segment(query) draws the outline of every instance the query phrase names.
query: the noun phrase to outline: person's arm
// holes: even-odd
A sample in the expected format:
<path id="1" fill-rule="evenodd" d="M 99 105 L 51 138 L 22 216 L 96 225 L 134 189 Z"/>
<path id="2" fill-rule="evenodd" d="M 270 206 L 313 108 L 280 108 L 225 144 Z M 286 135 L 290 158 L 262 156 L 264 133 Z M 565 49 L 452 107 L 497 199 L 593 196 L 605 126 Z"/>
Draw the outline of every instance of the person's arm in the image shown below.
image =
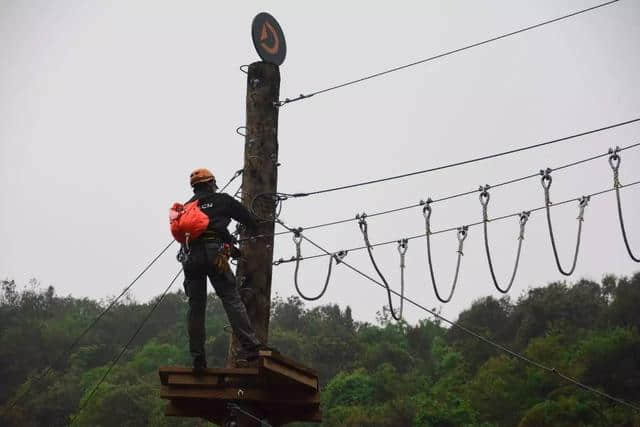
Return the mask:
<path id="1" fill-rule="evenodd" d="M 246 227 L 249 232 L 253 232 L 257 229 L 258 223 L 257 219 L 247 208 L 234 198 L 230 196 L 225 194 L 225 202 L 228 203 L 229 208 L 229 216 L 233 219 L 241 224 Z"/>

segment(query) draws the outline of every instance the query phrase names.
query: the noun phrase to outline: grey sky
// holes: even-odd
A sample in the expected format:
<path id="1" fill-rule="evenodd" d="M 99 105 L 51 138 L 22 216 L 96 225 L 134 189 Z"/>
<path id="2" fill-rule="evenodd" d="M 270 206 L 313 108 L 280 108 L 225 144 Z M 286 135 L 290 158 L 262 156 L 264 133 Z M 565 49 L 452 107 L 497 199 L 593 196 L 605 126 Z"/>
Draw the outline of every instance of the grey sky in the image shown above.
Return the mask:
<path id="1" fill-rule="evenodd" d="M 258 60 L 250 41 L 251 18 L 266 9 L 279 20 L 287 36 L 288 56 L 282 67 L 281 97 L 291 97 L 412 61 L 597 4 L 587 0 L 372 2 L 234 2 L 159 2 L 0 1 L 0 275 L 24 283 L 33 276 L 64 294 L 101 298 L 116 294 L 170 239 L 167 216 L 170 203 L 189 197 L 188 174 L 194 167 L 209 166 L 223 183 L 242 165 L 243 141 L 233 130 L 244 123 L 245 76 L 237 67 Z M 485 46 L 284 107 L 280 113 L 280 191 L 305 191 L 415 170 L 542 141 L 640 116 L 640 2 L 623 0 L 614 5 Z M 303 226 L 414 203 L 428 196 L 438 197 L 556 166 L 640 141 L 640 125 L 631 125 L 564 144 L 414 178 L 286 202 L 281 217 L 291 226 Z M 599 280 L 604 273 L 630 274 L 638 268 L 626 254 L 618 228 L 613 193 L 594 199 L 586 211 L 582 251 L 573 281 L 583 277 Z M 525 289 L 563 278 L 555 267 L 542 211 L 530 218 L 518 278 L 510 295 L 517 298 Z M 443 307 L 443 314 L 454 316 L 478 297 L 494 294 L 484 254 L 481 227 L 471 228 L 465 247 L 460 282 L 452 303 Z M 322 303 L 333 302 L 352 306 L 356 318 L 371 320 L 387 299 L 383 291 L 339 266 Z M 557 201 L 611 187 L 611 173 L 606 158 L 554 174 L 551 199 Z M 492 191 L 491 217 L 543 205 L 544 198 L 538 179 Z M 369 220 L 371 241 L 392 240 L 425 232 L 420 208 Z M 427 275 L 424 240 L 413 240 L 407 254 L 407 295 L 430 307 L 437 306 Z M 504 281 L 511 272 L 518 230 L 516 218 L 489 225 L 498 277 Z M 434 230 L 479 221 L 482 212 L 476 195 L 434 205 Z M 179 267 L 172 251 L 134 287 L 133 295 L 141 300 L 159 294 Z M 433 237 L 436 276 L 446 292 L 454 270 L 457 242 L 454 232 Z M 356 222 L 308 232 L 309 237 L 333 251 L 363 244 Z M 571 204 L 552 210 L 562 258 L 568 264 L 575 240 L 577 205 Z M 632 246 L 640 252 L 640 191 L 636 187 L 622 191 Z M 327 259 L 303 263 L 300 282 L 310 294 L 322 285 Z M 382 268 L 397 289 L 399 258 L 394 245 L 374 250 Z M 639 179 L 640 148 L 623 153 L 621 177 L 624 184 Z M 292 263 L 275 268 L 273 290 L 283 296 L 293 295 Z M 295 254 L 289 235 L 276 240 L 276 258 Z M 353 264 L 373 274 L 364 251 L 347 256 Z M 405 313 L 410 322 L 426 316 L 409 305 Z M 303 254 L 318 253 L 304 244 Z"/>

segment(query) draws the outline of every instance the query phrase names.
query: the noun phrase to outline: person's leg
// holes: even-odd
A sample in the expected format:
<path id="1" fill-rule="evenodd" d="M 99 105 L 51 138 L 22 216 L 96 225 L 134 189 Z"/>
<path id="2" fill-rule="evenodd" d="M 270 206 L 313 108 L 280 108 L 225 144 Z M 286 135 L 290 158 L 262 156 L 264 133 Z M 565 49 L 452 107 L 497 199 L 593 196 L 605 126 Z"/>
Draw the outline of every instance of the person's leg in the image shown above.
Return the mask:
<path id="1" fill-rule="evenodd" d="M 240 297 L 236 284 L 235 276 L 227 264 L 224 268 L 212 268 L 209 276 L 215 290 L 222 303 L 234 333 L 245 350 L 253 349 L 261 345 L 260 341 L 256 336 L 255 332 L 250 322 L 246 309 Z"/>
<path id="2" fill-rule="evenodd" d="M 196 265 L 190 264 L 185 264 L 184 269 L 185 279 L 184 284 L 185 292 L 188 298 L 189 307 L 187 313 L 187 320 L 189 339 L 189 348 L 193 361 L 194 368 L 206 368 L 207 365 L 204 345 L 205 341 L 205 327 L 206 297 L 206 271 Z"/>

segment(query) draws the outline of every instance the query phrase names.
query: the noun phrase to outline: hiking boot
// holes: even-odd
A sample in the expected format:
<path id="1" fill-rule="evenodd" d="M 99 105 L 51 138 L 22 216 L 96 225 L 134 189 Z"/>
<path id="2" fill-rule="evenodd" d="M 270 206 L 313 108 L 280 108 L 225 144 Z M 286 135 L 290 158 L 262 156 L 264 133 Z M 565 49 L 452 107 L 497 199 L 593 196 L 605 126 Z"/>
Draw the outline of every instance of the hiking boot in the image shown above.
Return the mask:
<path id="1" fill-rule="evenodd" d="M 202 374 L 207 368 L 207 363 L 205 358 L 203 357 L 197 357 L 193 359 L 193 372 L 196 374 Z"/>
<path id="2" fill-rule="evenodd" d="M 276 349 L 263 344 L 261 344 L 248 348 L 244 348 L 239 351 L 236 356 L 236 362 L 240 363 L 244 363 L 253 361 L 259 358 L 259 351 L 269 351 L 275 353 L 280 353 Z"/>

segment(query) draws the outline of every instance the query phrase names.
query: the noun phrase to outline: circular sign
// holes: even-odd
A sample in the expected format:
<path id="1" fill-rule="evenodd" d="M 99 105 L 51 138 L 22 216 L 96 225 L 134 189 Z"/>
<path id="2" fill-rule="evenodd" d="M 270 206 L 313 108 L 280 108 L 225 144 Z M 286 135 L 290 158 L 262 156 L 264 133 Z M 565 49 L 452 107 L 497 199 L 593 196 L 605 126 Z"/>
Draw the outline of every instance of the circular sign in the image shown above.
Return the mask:
<path id="1" fill-rule="evenodd" d="M 274 17 L 268 13 L 262 12 L 257 15 L 253 20 L 252 25 L 252 35 L 253 43 L 259 55 L 263 61 L 279 65 L 283 64 L 286 54 L 286 44 L 284 34 L 280 26 Z"/>

